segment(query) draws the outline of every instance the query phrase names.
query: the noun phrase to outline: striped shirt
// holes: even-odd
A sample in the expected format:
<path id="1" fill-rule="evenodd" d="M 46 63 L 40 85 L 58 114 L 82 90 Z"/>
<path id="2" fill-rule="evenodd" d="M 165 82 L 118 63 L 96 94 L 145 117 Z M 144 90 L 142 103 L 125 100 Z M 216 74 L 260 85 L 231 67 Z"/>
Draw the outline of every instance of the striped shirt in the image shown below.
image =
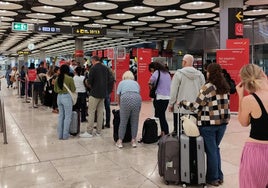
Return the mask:
<path id="1" fill-rule="evenodd" d="M 195 102 L 191 102 L 184 100 L 182 103 L 182 105 L 185 109 L 193 111 L 197 111 L 198 117 L 198 126 L 212 126 L 226 124 L 229 122 L 230 118 L 230 114 L 229 99 L 230 95 L 226 93 L 227 94 L 216 94 L 216 86 L 210 83 L 206 83 L 200 90 L 200 92 Z"/>

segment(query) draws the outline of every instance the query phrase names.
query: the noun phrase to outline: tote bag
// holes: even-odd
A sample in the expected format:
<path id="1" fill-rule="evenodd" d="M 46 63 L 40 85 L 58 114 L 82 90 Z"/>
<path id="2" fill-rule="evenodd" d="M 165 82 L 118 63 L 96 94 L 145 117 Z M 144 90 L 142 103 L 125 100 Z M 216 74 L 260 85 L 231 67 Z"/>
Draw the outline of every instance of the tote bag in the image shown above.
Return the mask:
<path id="1" fill-rule="evenodd" d="M 76 92 L 72 92 L 64 82 L 64 86 L 67 90 L 71 96 L 72 100 L 74 106 L 75 105 L 77 101 L 78 95 Z"/>
<path id="2" fill-rule="evenodd" d="M 197 137 L 201 134 L 200 133 L 196 123 L 196 118 L 193 116 L 189 114 L 187 115 L 185 115 L 181 117 L 181 120 L 183 120 L 183 124 L 182 124 L 185 135 L 191 137 Z"/>

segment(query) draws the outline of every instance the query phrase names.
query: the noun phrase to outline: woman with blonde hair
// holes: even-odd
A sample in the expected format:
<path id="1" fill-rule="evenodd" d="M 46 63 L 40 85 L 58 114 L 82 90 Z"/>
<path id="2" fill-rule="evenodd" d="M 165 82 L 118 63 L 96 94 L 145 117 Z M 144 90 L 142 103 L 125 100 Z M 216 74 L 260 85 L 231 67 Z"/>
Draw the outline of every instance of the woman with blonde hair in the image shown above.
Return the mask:
<path id="1" fill-rule="evenodd" d="M 119 148 L 123 148 L 122 141 L 125 135 L 128 121 L 130 118 L 131 127 L 132 143 L 132 147 L 136 148 L 136 139 L 138 130 L 139 116 L 140 111 L 142 102 L 140 94 L 140 87 L 138 83 L 133 79 L 135 79 L 133 74 L 131 71 L 127 71 L 122 75 L 122 80 L 119 84 L 117 90 L 118 100 L 120 108 L 120 118 L 119 133 L 118 131 L 119 138 L 117 142 L 116 141 L 116 146 Z"/>
<path id="2" fill-rule="evenodd" d="M 267 171 L 268 167 L 268 101 L 268 85 L 267 76 L 259 66 L 252 64 L 247 64 L 241 68 L 240 73 L 241 81 L 236 87 L 237 92 L 239 97 L 239 101 L 238 120 L 242 126 L 247 127 L 251 124 L 251 128 L 249 137 L 246 142 L 244 146 L 242 154 L 240 163 L 240 167 L 239 178 L 240 188 L 253 188 L 268 187 L 268 175 Z M 248 91 L 249 95 L 244 96 L 244 91 Z"/>

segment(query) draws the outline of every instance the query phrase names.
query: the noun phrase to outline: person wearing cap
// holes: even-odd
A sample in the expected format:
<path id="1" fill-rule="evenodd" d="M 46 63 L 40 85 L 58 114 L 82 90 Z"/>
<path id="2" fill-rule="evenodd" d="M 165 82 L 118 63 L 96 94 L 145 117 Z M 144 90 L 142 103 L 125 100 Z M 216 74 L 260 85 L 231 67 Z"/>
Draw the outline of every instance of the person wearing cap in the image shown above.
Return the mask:
<path id="1" fill-rule="evenodd" d="M 201 71 L 198 70 L 193 67 L 194 58 L 193 56 L 189 54 L 185 54 L 182 60 L 182 69 L 178 69 L 174 75 L 172 79 L 170 91 L 170 97 L 169 104 L 168 108 L 169 112 L 173 112 L 174 124 L 174 130 L 173 132 L 177 133 L 178 121 L 178 109 L 177 102 L 179 102 L 184 99 L 188 101 L 190 101 L 194 102 L 199 93 L 201 86 L 205 84 L 205 80 L 204 76 Z M 184 109 L 180 109 L 180 111 L 181 115 L 186 114 L 193 114 L 193 112 Z"/>

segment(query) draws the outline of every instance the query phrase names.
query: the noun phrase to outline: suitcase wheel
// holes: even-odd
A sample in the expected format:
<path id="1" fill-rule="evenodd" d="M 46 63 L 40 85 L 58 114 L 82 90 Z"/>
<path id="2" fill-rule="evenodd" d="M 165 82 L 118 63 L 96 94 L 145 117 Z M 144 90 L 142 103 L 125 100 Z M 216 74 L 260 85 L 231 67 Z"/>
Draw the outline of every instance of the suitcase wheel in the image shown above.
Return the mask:
<path id="1" fill-rule="evenodd" d="M 182 187 L 185 188 L 188 186 L 186 184 L 182 184 Z"/>
<path id="2" fill-rule="evenodd" d="M 169 185 L 169 182 L 167 181 L 164 182 L 166 183 L 164 184 Z"/>

